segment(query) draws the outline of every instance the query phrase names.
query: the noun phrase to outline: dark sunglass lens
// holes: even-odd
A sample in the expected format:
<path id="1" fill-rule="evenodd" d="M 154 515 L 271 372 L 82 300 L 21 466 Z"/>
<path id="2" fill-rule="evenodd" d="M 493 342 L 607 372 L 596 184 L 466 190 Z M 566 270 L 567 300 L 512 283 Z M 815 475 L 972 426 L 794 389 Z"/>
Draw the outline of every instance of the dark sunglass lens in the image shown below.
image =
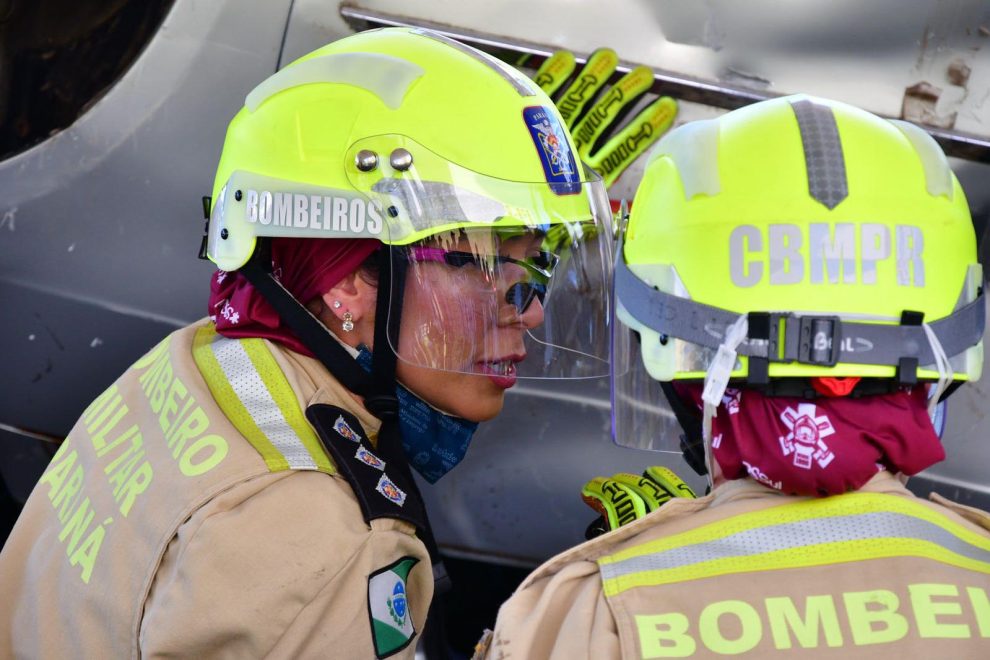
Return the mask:
<path id="1" fill-rule="evenodd" d="M 518 283 L 510 287 L 506 295 L 506 301 L 515 306 L 519 314 L 523 314 L 528 309 L 534 298 L 538 298 L 541 303 L 545 300 L 546 287 L 542 285 L 529 283 Z"/>
<path id="2" fill-rule="evenodd" d="M 466 252 L 450 251 L 444 253 L 444 259 L 448 265 L 459 268 L 468 265 L 475 265 L 478 263 L 478 259 L 473 254 Z"/>
<path id="3" fill-rule="evenodd" d="M 536 267 L 546 270 L 551 269 L 555 264 L 556 260 L 556 256 L 549 252 L 540 252 L 533 258 L 533 262 Z"/>

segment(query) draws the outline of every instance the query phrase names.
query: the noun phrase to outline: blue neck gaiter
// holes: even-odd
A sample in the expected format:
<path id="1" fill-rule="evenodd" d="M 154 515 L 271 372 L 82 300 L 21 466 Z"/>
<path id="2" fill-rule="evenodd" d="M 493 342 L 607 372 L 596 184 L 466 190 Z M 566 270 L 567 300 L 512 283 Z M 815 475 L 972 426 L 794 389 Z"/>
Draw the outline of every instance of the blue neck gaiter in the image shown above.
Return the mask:
<path id="1" fill-rule="evenodd" d="M 447 415 L 433 408 L 400 384 L 396 383 L 399 422 L 402 444 L 410 464 L 430 483 L 434 483 L 452 469 L 463 459 L 478 423 Z M 370 372 L 372 364 L 372 354 L 366 347 L 361 346 L 356 360 L 364 370 Z"/>

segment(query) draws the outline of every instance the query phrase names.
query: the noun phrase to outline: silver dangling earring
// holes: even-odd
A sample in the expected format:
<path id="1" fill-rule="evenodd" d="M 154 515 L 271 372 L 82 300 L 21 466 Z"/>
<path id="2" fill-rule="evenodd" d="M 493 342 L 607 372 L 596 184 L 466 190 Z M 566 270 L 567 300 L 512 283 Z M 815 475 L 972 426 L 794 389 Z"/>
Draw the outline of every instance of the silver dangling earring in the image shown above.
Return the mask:
<path id="1" fill-rule="evenodd" d="M 334 302 L 333 300 L 332 307 L 335 309 L 340 309 L 342 305 L 342 304 L 339 300 L 335 300 Z"/>
<path id="2" fill-rule="evenodd" d="M 343 320 L 342 327 L 343 331 L 348 332 L 352 331 L 354 327 L 353 319 L 353 315 L 350 311 L 346 311 L 343 315 Z"/>

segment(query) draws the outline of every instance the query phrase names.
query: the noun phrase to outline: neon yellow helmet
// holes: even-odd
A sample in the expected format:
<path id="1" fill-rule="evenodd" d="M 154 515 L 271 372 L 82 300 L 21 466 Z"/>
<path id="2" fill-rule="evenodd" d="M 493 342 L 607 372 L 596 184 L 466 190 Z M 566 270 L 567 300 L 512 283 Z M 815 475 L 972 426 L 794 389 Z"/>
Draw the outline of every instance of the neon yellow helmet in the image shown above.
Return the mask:
<path id="1" fill-rule="evenodd" d="M 568 264 L 600 270 L 595 278 L 603 289 L 611 266 L 611 218 L 603 183 L 576 159 L 574 144 L 551 100 L 525 76 L 486 54 L 428 30 L 391 28 L 364 32 L 332 43 L 295 61 L 256 87 L 230 123 L 216 177 L 205 254 L 223 270 L 241 270 L 258 287 L 282 295 L 252 274 L 252 264 L 264 267 L 258 238 L 374 238 L 393 249 L 393 264 L 400 255 L 409 279 L 420 277 L 421 289 L 437 280 L 427 271 L 449 265 L 466 285 L 478 284 L 459 310 L 449 310 L 450 291 L 436 291 L 438 322 L 416 334 L 419 345 L 406 345 L 399 354 L 397 336 L 388 336 L 398 357 L 420 366 L 450 371 L 477 371 L 479 361 L 505 362 L 496 326 L 507 300 L 523 312 L 536 298 L 546 308 L 545 321 L 529 331 L 545 360 L 519 376 L 556 377 L 606 375 L 608 344 L 604 313 L 582 313 L 580 308 L 553 313 L 552 292 L 566 287 Z M 519 259 L 490 247 L 520 234 L 546 237 L 541 248 Z M 385 278 L 396 300 L 389 302 L 394 328 L 401 309 L 402 287 Z M 489 326 L 462 332 L 454 324 L 455 316 Z M 504 292 L 492 284 L 505 281 L 513 268 L 523 273 Z M 583 297 L 589 306 L 604 306 L 607 295 Z M 587 258 L 566 259 L 565 250 L 584 253 Z M 487 277 L 467 277 L 472 268 Z M 463 308 L 474 299 L 473 315 Z"/>
<path id="2" fill-rule="evenodd" d="M 255 88 L 229 126 L 213 189 L 213 208 L 207 254 L 222 270 L 235 270 L 248 261 L 259 235 L 322 238 L 376 238 L 388 244 L 408 244 L 443 231 L 480 224 L 533 226 L 595 219 L 601 209 L 588 201 L 602 205 L 597 177 L 574 158 L 574 144 L 551 100 L 525 76 L 495 58 L 433 32 L 416 29 L 394 28 L 365 32 L 334 42 L 297 60 Z"/>
<path id="3" fill-rule="evenodd" d="M 982 367 L 983 297 L 974 231 L 965 197 L 938 144 L 923 130 L 907 122 L 886 120 L 845 104 L 800 95 L 760 102 L 714 119 L 686 124 L 664 137 L 652 154 L 633 204 L 616 273 L 617 355 L 637 353 L 652 380 L 701 379 L 719 369 L 718 379 L 743 379 L 750 385 L 769 387 L 812 376 L 855 376 L 907 384 L 920 379 L 978 379 Z M 616 402 L 644 395 L 644 384 L 621 383 L 613 391 Z M 630 363 L 613 365 L 616 374 L 630 375 L 637 371 Z M 622 337 L 630 331 L 640 335 L 638 345 Z"/>

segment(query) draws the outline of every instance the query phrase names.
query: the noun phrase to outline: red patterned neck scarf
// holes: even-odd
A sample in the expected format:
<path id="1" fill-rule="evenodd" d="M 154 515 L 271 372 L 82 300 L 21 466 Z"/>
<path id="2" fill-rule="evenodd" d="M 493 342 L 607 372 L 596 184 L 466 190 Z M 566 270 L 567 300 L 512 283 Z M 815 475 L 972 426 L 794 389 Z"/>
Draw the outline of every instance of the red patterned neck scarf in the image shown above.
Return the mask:
<path id="1" fill-rule="evenodd" d="M 906 391 L 858 398 L 823 397 L 812 400 L 790 397 L 770 397 L 752 389 L 727 389 L 712 424 L 712 453 L 726 479 L 752 478 L 771 488 L 790 494 L 826 496 L 856 490 L 882 469 L 912 475 L 944 459 L 944 450 L 928 416 L 926 387 L 920 385 Z M 678 391 L 700 409 L 702 385 L 686 384 L 677 386 Z"/>

